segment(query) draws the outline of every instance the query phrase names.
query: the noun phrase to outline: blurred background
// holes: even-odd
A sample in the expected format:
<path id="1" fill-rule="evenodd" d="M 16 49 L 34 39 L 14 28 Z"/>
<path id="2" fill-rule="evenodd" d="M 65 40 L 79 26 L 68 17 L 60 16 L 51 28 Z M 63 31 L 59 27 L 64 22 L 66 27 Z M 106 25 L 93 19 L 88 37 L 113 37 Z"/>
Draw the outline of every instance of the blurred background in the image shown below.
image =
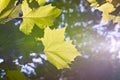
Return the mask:
<path id="1" fill-rule="evenodd" d="M 71 68 L 69 69 L 57 70 L 53 65 L 48 62 L 45 55 L 41 52 L 44 48 L 42 44 L 36 41 L 33 37 L 34 36 L 39 37 L 42 33 L 43 35 L 43 30 L 41 30 L 36 27 L 33 30 L 32 34 L 29 36 L 24 35 L 24 34 L 19 31 L 19 24 L 15 25 L 13 20 L 5 24 L 7 25 L 1 24 L 0 25 L 0 65 L 1 79 L 2 77 L 3 79 L 6 74 L 5 70 L 8 69 L 13 69 L 11 70 L 18 69 L 18 68 L 27 76 L 28 80 L 120 80 L 120 27 L 117 23 L 113 23 L 112 21 L 105 23 L 102 22 L 102 15 L 101 17 L 102 12 L 100 12 L 100 11 L 90 7 L 90 3 L 89 3 L 85 0 L 48 0 L 46 4 L 51 3 L 62 10 L 62 14 L 54 21 L 54 25 L 50 27 L 53 28 L 61 28 L 66 26 L 67 27 L 65 35 L 66 37 L 65 41 L 66 40 L 73 40 L 73 44 L 76 45 L 77 50 L 83 55 L 80 57 L 75 58 L 75 62 L 74 60 L 71 65 L 70 63 Z"/>

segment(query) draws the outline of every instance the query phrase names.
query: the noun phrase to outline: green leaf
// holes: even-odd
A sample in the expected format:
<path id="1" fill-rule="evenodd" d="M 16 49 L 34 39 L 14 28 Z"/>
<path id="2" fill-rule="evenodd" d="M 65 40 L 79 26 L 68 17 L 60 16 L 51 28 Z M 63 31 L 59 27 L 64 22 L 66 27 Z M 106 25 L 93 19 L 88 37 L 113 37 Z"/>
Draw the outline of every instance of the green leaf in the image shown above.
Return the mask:
<path id="1" fill-rule="evenodd" d="M 42 42 L 45 48 L 44 47 L 44 52 L 46 55 L 49 62 L 50 62 L 59 69 L 68 68 L 69 68 L 69 65 L 67 65 L 71 63 L 71 61 L 74 61 L 74 59 L 76 56 L 80 56 L 80 55 L 76 49 L 74 45 L 72 45 L 72 41 L 71 40 L 69 41 L 64 41 L 65 37 L 64 35 L 65 29 L 66 28 L 59 29 L 55 29 L 51 30 L 48 26 L 47 28 L 45 28 L 44 34 L 44 38 L 41 39 Z"/>
<path id="2" fill-rule="evenodd" d="M 19 71 L 15 70 L 7 70 L 6 73 L 7 80 L 26 80 L 24 74 Z"/>
<path id="3" fill-rule="evenodd" d="M 23 22 L 20 26 L 20 30 L 26 34 L 30 34 L 34 26 L 35 25 L 36 25 L 40 28 L 44 28 L 48 26 L 51 26 L 52 25 L 54 20 L 61 12 L 61 10 L 57 8 L 52 6 L 51 4 L 44 6 L 42 6 L 36 9 L 31 9 L 28 5 L 27 1 L 25 0 L 22 5 L 23 17 Z"/>

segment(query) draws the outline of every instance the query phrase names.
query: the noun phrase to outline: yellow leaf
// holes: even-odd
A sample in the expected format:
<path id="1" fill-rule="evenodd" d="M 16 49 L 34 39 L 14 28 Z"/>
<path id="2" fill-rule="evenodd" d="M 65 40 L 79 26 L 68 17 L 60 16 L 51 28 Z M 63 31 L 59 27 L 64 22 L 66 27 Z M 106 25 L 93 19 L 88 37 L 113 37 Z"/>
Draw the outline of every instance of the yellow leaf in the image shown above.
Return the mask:
<path id="1" fill-rule="evenodd" d="M 86 0 L 92 4 L 89 6 L 99 6 L 98 2 L 95 0 Z"/>
<path id="2" fill-rule="evenodd" d="M 0 0 L 0 23 L 2 23 L 2 24 L 10 20 L 10 18 L 11 12 L 12 14 L 15 8 L 14 4 L 16 0 Z"/>
<path id="3" fill-rule="evenodd" d="M 46 1 L 47 0 L 29 0 L 30 3 L 32 3 L 32 1 L 36 1 L 40 6 L 44 4 Z"/>
<path id="4" fill-rule="evenodd" d="M 28 34 L 26 35 L 30 34 L 35 24 L 36 25 L 38 26 L 36 27 L 42 28 L 42 29 L 48 26 L 51 26 L 52 25 L 55 18 L 60 15 L 61 11 L 61 10 L 55 7 L 50 4 L 49 5 L 41 6 L 35 9 L 31 9 L 28 4 L 27 1 L 28 0 L 24 0 L 23 4 L 22 5 L 23 17 L 22 15 L 23 21 L 20 26 L 20 30 L 26 34 Z"/>
<path id="5" fill-rule="evenodd" d="M 115 19 L 113 21 L 118 23 L 120 26 L 120 16 L 119 16 L 115 17 Z"/>
<path id="6" fill-rule="evenodd" d="M 111 20 L 114 20 L 115 16 L 108 14 L 103 13 L 102 16 L 103 22 L 105 23 Z"/>
<path id="7" fill-rule="evenodd" d="M 112 4 L 108 3 L 105 3 L 99 7 L 97 8 L 104 13 L 109 13 L 115 10 L 114 6 Z"/>
<path id="8" fill-rule="evenodd" d="M 43 5 L 46 1 L 47 0 L 35 0 L 37 1 L 39 5 Z"/>
<path id="9" fill-rule="evenodd" d="M 107 1 L 111 3 L 112 3 L 113 0 L 105 0 Z"/>
<path id="10" fill-rule="evenodd" d="M 22 9 L 24 17 L 25 16 L 29 14 L 29 12 L 33 11 L 32 10 L 29 6 L 26 0 L 24 0 L 22 4 Z"/>
<path id="11" fill-rule="evenodd" d="M 8 5 L 10 1 L 11 0 L 0 0 L 0 14 L 4 8 L 5 9 Z"/>
<path id="12" fill-rule="evenodd" d="M 104 3 L 104 4 L 97 8 L 98 9 L 103 12 L 102 15 L 103 22 L 106 22 L 110 20 L 114 20 L 112 19 L 116 18 L 112 15 L 110 13 L 115 10 L 114 6 L 112 4 L 108 3 Z"/>
<path id="13" fill-rule="evenodd" d="M 44 38 L 41 39 L 42 42 L 45 48 L 44 47 L 44 52 L 46 55 L 49 62 L 50 62 L 59 69 L 68 68 L 69 68 L 69 65 L 67 65 L 71 63 L 71 61 L 74 61 L 74 59 L 76 56 L 80 56 L 80 55 L 76 49 L 74 45 L 72 45 L 72 41 L 71 40 L 69 41 L 64 41 L 65 38 L 64 33 L 66 28 L 59 29 L 55 29 L 51 30 L 48 26 L 47 28 L 45 28 L 44 34 Z"/>

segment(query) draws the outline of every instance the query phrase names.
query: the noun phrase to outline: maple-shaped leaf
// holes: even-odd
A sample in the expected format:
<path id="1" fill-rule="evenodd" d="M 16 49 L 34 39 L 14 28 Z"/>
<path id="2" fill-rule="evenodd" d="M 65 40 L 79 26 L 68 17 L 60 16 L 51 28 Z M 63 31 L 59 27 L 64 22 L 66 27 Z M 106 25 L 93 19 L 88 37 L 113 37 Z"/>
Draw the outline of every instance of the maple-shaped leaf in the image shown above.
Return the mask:
<path id="1" fill-rule="evenodd" d="M 99 7 L 97 8 L 104 13 L 108 14 L 115 10 L 114 6 L 110 3 L 105 3 Z"/>
<path id="2" fill-rule="evenodd" d="M 0 13 L 7 7 L 10 2 L 10 0 L 0 0 Z"/>
<path id="3" fill-rule="evenodd" d="M 59 69 L 68 68 L 69 68 L 69 63 L 70 65 L 71 61 L 74 61 L 74 59 L 76 56 L 80 56 L 80 55 L 76 49 L 74 45 L 73 45 L 71 40 L 69 41 L 64 41 L 65 38 L 64 33 L 66 28 L 59 29 L 55 29 L 51 30 L 49 27 L 45 28 L 44 35 L 44 36 L 45 37 L 41 38 L 41 40 L 44 46 L 44 52 L 46 55 L 49 62 L 50 62 Z"/>
<path id="4" fill-rule="evenodd" d="M 103 22 L 107 22 L 114 19 L 116 17 L 110 14 L 110 13 L 115 10 L 114 6 L 110 3 L 104 3 L 104 4 L 97 8 L 98 9 L 103 12 L 102 15 Z"/>
<path id="5" fill-rule="evenodd" d="M 52 25 L 54 20 L 61 12 L 61 10 L 57 8 L 52 6 L 51 4 L 43 6 L 41 6 L 36 9 L 31 9 L 28 4 L 26 0 L 24 0 L 22 5 L 23 17 L 22 16 L 23 20 L 23 21 L 21 25 L 20 26 L 20 30 L 26 34 L 32 33 L 31 32 L 33 28 L 35 24 L 36 25 L 40 28 L 44 28 L 48 26 L 51 26 Z"/>

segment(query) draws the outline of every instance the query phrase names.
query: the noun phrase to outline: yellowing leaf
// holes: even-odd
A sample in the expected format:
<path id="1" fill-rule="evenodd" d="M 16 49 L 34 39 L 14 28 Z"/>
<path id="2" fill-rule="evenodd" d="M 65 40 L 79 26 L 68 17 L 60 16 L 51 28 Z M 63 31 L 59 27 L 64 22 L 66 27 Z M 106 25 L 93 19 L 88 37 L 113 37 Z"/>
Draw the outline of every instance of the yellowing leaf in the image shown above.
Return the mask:
<path id="1" fill-rule="evenodd" d="M 118 23 L 120 26 L 120 16 L 119 16 L 115 17 L 115 19 L 113 21 Z"/>
<path id="2" fill-rule="evenodd" d="M 0 21 L 4 19 L 5 18 L 11 13 L 11 8 L 9 11 L 8 9 L 5 13 L 1 14 L 0 15 Z M 2 22 L 0 22 L 0 23 L 1 23 Z"/>
<path id="3" fill-rule="evenodd" d="M 72 41 L 71 40 L 69 41 L 64 41 L 65 35 L 64 37 L 65 28 L 59 29 L 55 29 L 51 30 L 49 27 L 45 28 L 44 35 L 44 36 L 41 40 L 45 48 L 44 47 L 44 52 L 46 55 L 49 62 L 50 62 L 59 69 L 68 68 L 69 68 L 69 65 L 67 65 L 71 63 L 71 61 L 74 61 L 74 59 L 76 56 L 80 56 L 80 55 L 76 49 L 74 45 L 72 45 Z"/>
<path id="4" fill-rule="evenodd" d="M 102 15 L 103 22 L 106 22 L 111 20 L 115 18 L 114 16 L 110 14 L 111 12 L 115 10 L 114 6 L 113 5 L 109 3 L 106 3 L 97 8 L 98 9 L 103 12 Z"/>
<path id="5" fill-rule="evenodd" d="M 22 9 L 24 17 L 25 16 L 29 14 L 32 10 L 29 6 L 26 0 L 24 0 L 22 4 Z"/>
<path id="6" fill-rule="evenodd" d="M 105 0 L 107 1 L 111 3 L 112 3 L 113 0 Z"/>
<path id="7" fill-rule="evenodd" d="M 52 6 L 51 4 L 44 6 L 42 6 L 36 9 L 31 9 L 28 5 L 27 1 L 25 0 L 22 5 L 23 17 L 23 22 L 20 27 L 20 30 L 26 34 L 29 34 L 33 28 L 34 26 L 35 25 L 36 25 L 40 28 L 44 28 L 48 26 L 51 26 L 52 25 L 54 20 L 61 12 L 61 10 L 57 8 Z"/>
<path id="8" fill-rule="evenodd" d="M 46 0 L 29 0 L 30 4 L 32 1 L 34 1 L 38 2 L 39 5 L 43 5 L 46 1 Z"/>
<path id="9" fill-rule="evenodd" d="M 10 1 L 11 0 L 0 0 L 0 14 L 4 8 L 5 9 L 8 5 Z"/>
<path id="10" fill-rule="evenodd" d="M 16 0 L 0 0 L 0 23 L 4 23 L 5 19 L 9 17 L 10 13 L 12 12 L 14 8 L 14 4 Z"/>
<path id="11" fill-rule="evenodd" d="M 19 17 L 19 13 L 21 10 L 21 5 L 20 4 L 18 5 L 13 9 L 15 10 L 11 10 L 13 11 L 9 14 L 8 18 L 14 19 L 13 18 Z"/>
<path id="12" fill-rule="evenodd" d="M 103 12 L 102 17 L 104 23 L 105 23 L 111 20 L 114 20 L 115 16 L 108 14 L 104 14 Z"/>
<path id="13" fill-rule="evenodd" d="M 98 2 L 95 0 L 86 0 L 92 4 L 89 6 L 99 6 Z"/>
<path id="14" fill-rule="evenodd" d="M 46 1 L 47 0 L 35 0 L 37 1 L 39 5 L 43 5 Z"/>
<path id="15" fill-rule="evenodd" d="M 110 3 L 106 3 L 104 4 L 97 8 L 104 13 L 108 13 L 107 14 L 115 10 L 114 6 Z"/>

